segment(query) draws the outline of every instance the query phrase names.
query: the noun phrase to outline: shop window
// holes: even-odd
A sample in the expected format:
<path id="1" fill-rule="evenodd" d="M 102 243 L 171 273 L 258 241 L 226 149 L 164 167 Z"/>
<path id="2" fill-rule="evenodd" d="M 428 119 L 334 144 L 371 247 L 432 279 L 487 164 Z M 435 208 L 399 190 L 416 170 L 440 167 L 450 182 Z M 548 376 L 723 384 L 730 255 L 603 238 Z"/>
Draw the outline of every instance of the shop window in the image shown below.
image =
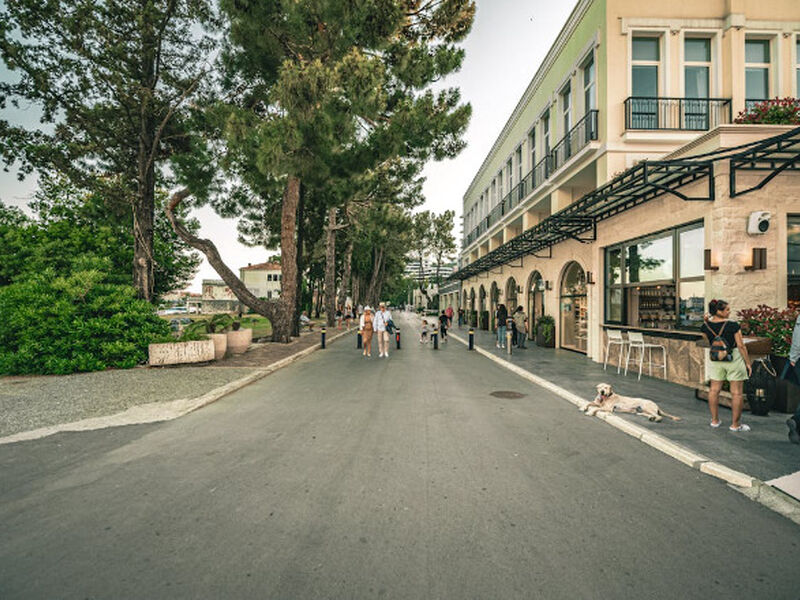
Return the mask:
<path id="1" fill-rule="evenodd" d="M 788 219 L 787 236 L 787 257 L 788 261 L 787 270 L 788 279 L 787 286 L 787 301 L 789 306 L 795 308 L 800 306 L 800 216 L 790 216 Z"/>
<path id="2" fill-rule="evenodd" d="M 606 249 L 605 258 L 606 287 L 605 306 L 606 322 L 645 328 L 668 329 L 698 327 L 702 321 L 704 300 L 704 272 L 703 268 L 704 230 L 702 225 L 696 224 L 672 230 L 653 237 L 631 241 Z M 800 236 L 800 219 L 798 232 Z"/>
<path id="3" fill-rule="evenodd" d="M 561 339 L 561 347 L 570 349 L 585 353 L 587 348 L 588 312 L 588 305 L 585 273 L 582 267 L 576 262 L 571 262 L 564 272 L 561 287 L 561 313 L 560 317 Z"/>

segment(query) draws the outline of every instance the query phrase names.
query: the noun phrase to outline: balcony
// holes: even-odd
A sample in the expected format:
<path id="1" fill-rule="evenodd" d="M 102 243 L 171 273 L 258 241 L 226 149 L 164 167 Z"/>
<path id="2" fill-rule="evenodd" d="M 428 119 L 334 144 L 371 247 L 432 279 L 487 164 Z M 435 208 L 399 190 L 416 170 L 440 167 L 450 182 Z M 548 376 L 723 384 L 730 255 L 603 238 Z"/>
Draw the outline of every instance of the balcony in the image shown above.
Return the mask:
<path id="1" fill-rule="evenodd" d="M 463 246 L 467 247 L 475 241 L 493 225 L 501 220 L 503 216 L 515 208 L 532 192 L 548 179 L 552 173 L 556 171 L 590 142 L 598 139 L 598 110 L 591 110 L 554 146 L 553 150 L 546 154 L 534 167 L 491 211 L 470 233 L 465 236 Z"/>
<path id="2" fill-rule="evenodd" d="M 714 98 L 702 99 L 638 97 L 628 97 L 624 103 L 626 130 L 661 130 L 684 131 L 706 131 L 722 124 L 729 124 L 732 120 L 732 109 L 731 100 Z"/>

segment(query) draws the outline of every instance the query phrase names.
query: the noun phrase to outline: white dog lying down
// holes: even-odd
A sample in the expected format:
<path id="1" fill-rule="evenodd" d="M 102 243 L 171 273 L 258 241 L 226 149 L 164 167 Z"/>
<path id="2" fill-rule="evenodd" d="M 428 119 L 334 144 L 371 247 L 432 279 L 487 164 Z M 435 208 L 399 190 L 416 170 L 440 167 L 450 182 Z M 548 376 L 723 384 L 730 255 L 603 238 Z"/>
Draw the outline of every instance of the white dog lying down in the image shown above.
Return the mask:
<path id="1" fill-rule="evenodd" d="M 589 403 L 582 409 L 587 415 L 592 416 L 601 411 L 610 413 L 621 412 L 639 414 L 654 422 L 661 422 L 663 415 L 674 420 L 681 420 L 680 418 L 669 414 L 661 410 L 655 402 L 641 398 L 634 398 L 620 395 L 614 392 L 611 384 L 601 383 L 596 386 L 598 394 L 593 401 Z"/>

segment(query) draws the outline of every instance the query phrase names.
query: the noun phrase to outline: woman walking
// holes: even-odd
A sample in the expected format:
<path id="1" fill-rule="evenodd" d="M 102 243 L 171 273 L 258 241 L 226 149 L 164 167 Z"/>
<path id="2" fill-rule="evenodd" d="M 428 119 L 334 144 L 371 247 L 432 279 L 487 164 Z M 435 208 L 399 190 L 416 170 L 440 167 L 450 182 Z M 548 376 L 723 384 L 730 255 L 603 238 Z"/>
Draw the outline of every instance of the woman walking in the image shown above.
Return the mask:
<path id="1" fill-rule="evenodd" d="M 734 432 L 747 432 L 752 428 L 740 422 L 743 409 L 743 384 L 752 371 L 749 356 L 744 345 L 740 325 L 734 321 L 729 320 L 730 312 L 730 305 L 724 300 L 713 299 L 709 304 L 709 312 L 702 328 L 711 346 L 708 364 L 708 371 L 710 378 L 710 389 L 708 402 L 711 415 L 710 427 L 717 428 L 721 425 L 718 412 L 720 391 L 725 380 L 729 382 L 731 394 L 732 423 L 729 429 Z"/>
<path id="2" fill-rule="evenodd" d="M 505 305 L 501 303 L 498 305 L 495 316 L 495 325 L 497 333 L 497 337 L 496 348 L 505 348 L 508 314 Z"/>
<path id="3" fill-rule="evenodd" d="M 371 308 L 368 305 L 363 308 L 363 313 L 360 318 L 360 328 L 362 335 L 363 355 L 366 357 L 371 357 L 371 344 L 373 333 L 373 317 Z"/>

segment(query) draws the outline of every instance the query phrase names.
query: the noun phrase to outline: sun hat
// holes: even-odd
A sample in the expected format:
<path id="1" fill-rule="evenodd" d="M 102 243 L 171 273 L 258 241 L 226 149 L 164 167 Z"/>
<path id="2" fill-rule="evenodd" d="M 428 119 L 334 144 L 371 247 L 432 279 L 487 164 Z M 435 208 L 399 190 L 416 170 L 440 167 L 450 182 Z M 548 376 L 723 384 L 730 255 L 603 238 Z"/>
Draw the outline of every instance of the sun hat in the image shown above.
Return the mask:
<path id="1" fill-rule="evenodd" d="M 386 305 L 387 304 L 383 301 L 382 301 L 380 302 L 379 303 L 379 307 L 385 307 Z"/>
<path id="2" fill-rule="evenodd" d="M 372 312 L 372 308 L 368 305 L 363 308 L 364 312 L 368 311 Z"/>

